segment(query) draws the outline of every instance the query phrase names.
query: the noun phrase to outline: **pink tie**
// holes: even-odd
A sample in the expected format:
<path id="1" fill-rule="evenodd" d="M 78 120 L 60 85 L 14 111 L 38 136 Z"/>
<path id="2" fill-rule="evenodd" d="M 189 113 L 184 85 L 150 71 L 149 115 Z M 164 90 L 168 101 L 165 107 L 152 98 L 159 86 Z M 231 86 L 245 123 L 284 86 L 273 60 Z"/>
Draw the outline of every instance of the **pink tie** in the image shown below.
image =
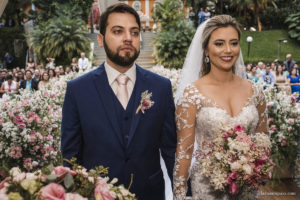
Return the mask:
<path id="1" fill-rule="evenodd" d="M 126 109 L 128 102 L 128 98 L 127 83 L 129 79 L 125 74 L 121 74 L 116 78 L 118 85 L 118 86 L 117 90 L 116 95 L 122 105 L 124 109 Z"/>

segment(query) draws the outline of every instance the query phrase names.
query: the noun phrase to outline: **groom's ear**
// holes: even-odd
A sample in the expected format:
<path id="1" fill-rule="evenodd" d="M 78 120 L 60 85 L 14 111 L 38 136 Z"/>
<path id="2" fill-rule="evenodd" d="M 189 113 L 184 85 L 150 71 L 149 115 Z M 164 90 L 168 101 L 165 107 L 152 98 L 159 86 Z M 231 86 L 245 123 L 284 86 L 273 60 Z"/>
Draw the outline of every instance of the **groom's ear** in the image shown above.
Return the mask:
<path id="1" fill-rule="evenodd" d="M 103 47 L 104 45 L 104 41 L 103 43 L 104 37 L 102 34 L 98 34 L 97 37 L 98 42 L 99 46 Z"/>

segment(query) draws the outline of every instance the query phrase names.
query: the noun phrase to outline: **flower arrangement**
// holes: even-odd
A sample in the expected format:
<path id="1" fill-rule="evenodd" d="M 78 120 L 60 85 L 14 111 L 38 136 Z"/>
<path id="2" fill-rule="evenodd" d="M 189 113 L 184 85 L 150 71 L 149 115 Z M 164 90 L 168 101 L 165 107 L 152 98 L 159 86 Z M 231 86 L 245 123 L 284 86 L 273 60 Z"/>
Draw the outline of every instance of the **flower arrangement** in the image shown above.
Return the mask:
<path id="1" fill-rule="evenodd" d="M 75 163 L 75 159 L 71 159 L 71 163 L 73 163 L 73 170 L 67 167 L 59 166 L 55 167 L 49 166 L 31 173 L 22 172 L 18 167 L 15 167 L 10 170 L 9 175 L 5 180 L 0 183 L 0 199 L 4 200 L 13 199 L 25 199 L 40 200 L 45 199 L 68 200 L 86 200 L 90 199 L 101 200 L 113 200 L 117 199 L 122 200 L 132 200 L 136 199 L 134 194 L 131 193 L 121 185 L 122 186 L 114 186 L 118 179 L 114 179 L 110 181 L 108 177 L 104 177 L 108 172 L 107 168 L 101 166 L 87 172 L 85 168 Z"/>
<path id="2" fill-rule="evenodd" d="M 270 157 L 270 147 L 271 145 L 269 136 L 263 133 L 257 133 L 253 136 L 248 135 L 243 126 L 238 125 L 233 129 L 225 129 L 219 132 L 215 140 L 210 143 L 203 144 L 205 148 L 201 150 L 197 150 L 197 154 L 201 159 L 202 171 L 201 173 L 210 179 L 210 184 L 217 190 L 228 192 L 232 195 L 236 195 L 244 188 L 251 190 L 252 189 L 257 189 L 259 185 L 270 179 L 272 174 L 272 170 L 274 166 Z"/>
<path id="3" fill-rule="evenodd" d="M 160 65 L 157 65 L 153 67 L 152 66 L 151 71 L 164 77 L 170 79 L 172 85 L 173 93 L 174 99 L 175 97 L 177 88 L 180 82 L 181 74 L 182 69 L 172 69 L 164 68 L 164 67 Z"/>
<path id="4" fill-rule="evenodd" d="M 13 167 L 18 167 L 23 170 L 30 171 L 36 170 L 48 165 L 51 163 L 56 164 L 61 163 L 61 157 L 59 152 L 60 146 L 60 132 L 62 113 L 62 108 L 66 86 L 66 81 L 72 79 L 81 74 L 71 74 L 58 80 L 54 79 L 49 82 L 48 86 L 43 88 L 39 91 L 33 92 L 26 90 L 21 90 L 19 95 L 10 95 L 5 99 L 0 99 L 0 170 L 7 171 Z"/>
<path id="5" fill-rule="evenodd" d="M 295 165 L 298 151 L 299 151 L 300 131 L 300 104 L 296 102 L 296 97 L 293 95 L 287 95 L 286 93 L 280 92 L 277 93 L 273 88 L 268 88 L 265 92 L 267 98 L 268 120 L 269 126 L 272 145 L 272 158 L 276 165 L 276 170 L 274 170 L 273 178 L 280 178 L 280 174 L 286 170 L 286 166 L 290 167 L 289 171 L 295 171 L 292 169 Z"/>

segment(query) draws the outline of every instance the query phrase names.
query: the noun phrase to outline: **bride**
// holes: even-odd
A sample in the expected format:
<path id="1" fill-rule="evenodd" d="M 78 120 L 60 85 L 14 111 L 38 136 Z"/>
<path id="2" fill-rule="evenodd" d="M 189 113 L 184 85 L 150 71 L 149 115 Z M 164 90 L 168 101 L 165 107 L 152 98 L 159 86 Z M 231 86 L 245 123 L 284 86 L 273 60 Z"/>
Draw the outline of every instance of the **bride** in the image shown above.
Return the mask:
<path id="1" fill-rule="evenodd" d="M 215 137 L 217 132 L 224 124 L 228 126 L 233 127 L 238 124 L 250 128 L 250 133 L 261 132 L 267 133 L 267 119 L 265 98 L 262 90 L 259 86 L 244 79 L 245 69 L 239 44 L 241 32 L 235 19 L 228 15 L 220 15 L 212 18 L 204 23 L 198 28 L 188 52 L 183 69 L 183 76 L 176 95 L 176 118 L 178 138 L 175 167 L 174 170 L 174 200 L 180 200 L 187 199 L 186 195 L 187 189 L 187 179 L 191 179 L 192 199 L 199 200 L 232 199 L 227 193 L 213 190 L 209 183 L 209 179 L 201 175 L 201 160 L 194 156 L 195 149 L 205 151 L 204 142 L 212 141 Z M 236 199 L 255 199 L 253 192 L 244 192 Z"/>

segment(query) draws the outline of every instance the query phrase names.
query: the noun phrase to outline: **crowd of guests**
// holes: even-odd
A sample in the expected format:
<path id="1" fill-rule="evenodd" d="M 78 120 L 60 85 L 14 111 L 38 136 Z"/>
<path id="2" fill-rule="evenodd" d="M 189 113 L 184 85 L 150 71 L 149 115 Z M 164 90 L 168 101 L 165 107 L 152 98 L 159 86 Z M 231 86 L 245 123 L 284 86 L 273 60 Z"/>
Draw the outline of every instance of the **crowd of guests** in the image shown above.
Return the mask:
<path id="1" fill-rule="evenodd" d="M 282 64 L 277 60 L 269 64 L 267 64 L 260 62 L 256 65 L 251 63 L 246 65 L 247 78 L 254 82 L 259 82 L 259 81 L 263 83 L 265 88 L 269 86 L 275 86 L 277 89 L 277 91 L 284 91 L 289 94 L 296 92 L 300 93 L 300 71 L 299 66 L 292 58 L 292 54 L 287 54 L 286 59 Z M 300 94 L 297 99 L 300 100 Z"/>
<path id="2" fill-rule="evenodd" d="M 51 79 L 58 79 L 63 76 L 72 72 L 77 72 L 87 70 L 89 62 L 84 53 L 81 53 L 81 58 L 77 59 L 73 58 L 71 64 L 65 67 L 61 65 L 55 66 L 55 58 L 47 58 L 45 66 L 41 63 L 34 62 L 33 58 L 29 58 L 25 68 L 16 67 L 11 69 L 0 69 L 0 98 L 5 98 L 5 96 L 18 93 L 20 89 L 25 89 L 33 91 L 38 90 L 44 87 L 48 87 Z"/>

